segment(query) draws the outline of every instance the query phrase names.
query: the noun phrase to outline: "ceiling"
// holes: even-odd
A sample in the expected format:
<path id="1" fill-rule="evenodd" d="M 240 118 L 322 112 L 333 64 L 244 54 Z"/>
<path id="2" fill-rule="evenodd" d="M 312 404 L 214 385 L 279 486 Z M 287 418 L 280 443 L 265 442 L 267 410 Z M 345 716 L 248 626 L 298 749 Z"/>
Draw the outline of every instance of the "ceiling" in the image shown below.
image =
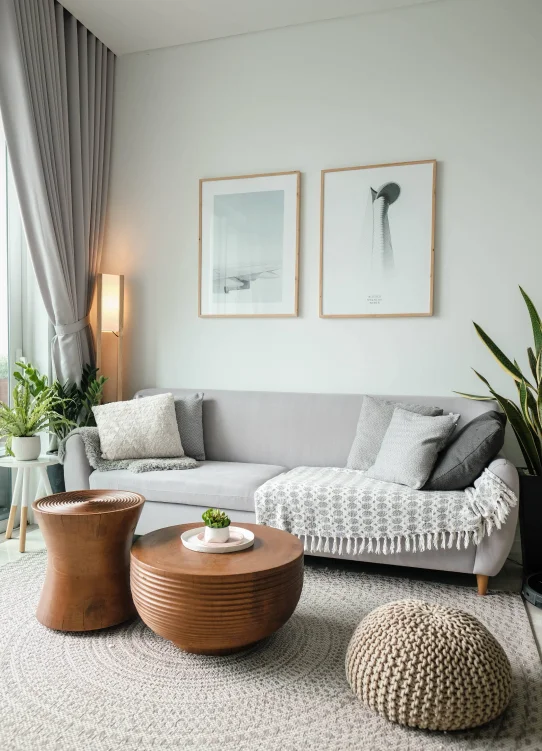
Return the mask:
<path id="1" fill-rule="evenodd" d="M 436 0 L 61 0 L 62 4 L 68 10 L 102 41 L 118 55 L 259 31 L 324 20 L 420 4 Z"/>

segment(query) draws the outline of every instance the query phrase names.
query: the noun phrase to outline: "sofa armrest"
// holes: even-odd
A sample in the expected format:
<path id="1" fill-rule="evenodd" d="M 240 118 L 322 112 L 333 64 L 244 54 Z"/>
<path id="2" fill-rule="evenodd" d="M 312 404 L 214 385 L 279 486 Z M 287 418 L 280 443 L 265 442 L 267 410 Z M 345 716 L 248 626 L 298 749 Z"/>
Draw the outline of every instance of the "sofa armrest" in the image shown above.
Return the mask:
<path id="1" fill-rule="evenodd" d="M 76 434 L 68 437 L 65 445 L 64 470 L 64 476 L 66 491 L 72 491 L 85 489 L 89 489 L 89 479 L 92 469 L 87 458 L 83 441 L 80 435 Z"/>
<path id="2" fill-rule="evenodd" d="M 483 538 L 477 547 L 473 573 L 494 576 L 499 573 L 511 550 L 514 542 L 518 518 L 518 504 L 511 509 L 505 522 L 500 529 L 494 529 L 490 535 Z M 515 494 L 519 502 L 519 477 L 517 469 L 511 462 L 503 457 L 499 456 L 488 466 L 489 470 L 503 481 Z"/>
<path id="3" fill-rule="evenodd" d="M 519 498 L 519 476 L 516 466 L 502 456 L 498 456 L 492 461 L 488 467 L 490 471 L 501 479 L 515 494 Z"/>

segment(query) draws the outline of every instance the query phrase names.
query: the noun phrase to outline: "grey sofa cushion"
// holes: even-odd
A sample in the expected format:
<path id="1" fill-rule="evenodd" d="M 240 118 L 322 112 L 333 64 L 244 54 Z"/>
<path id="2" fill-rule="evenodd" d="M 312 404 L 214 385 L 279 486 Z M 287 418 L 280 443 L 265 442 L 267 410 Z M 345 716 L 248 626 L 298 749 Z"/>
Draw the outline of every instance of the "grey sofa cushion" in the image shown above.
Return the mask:
<path id="1" fill-rule="evenodd" d="M 431 473 L 439 452 L 446 444 L 455 428 L 459 415 L 449 415 L 432 417 L 397 408 L 394 412 L 374 465 L 367 470 L 367 476 L 378 480 L 405 485 L 412 488 L 419 489 L 423 487 Z"/>
<path id="2" fill-rule="evenodd" d="M 441 453 L 427 483 L 424 488 L 430 490 L 461 490 L 471 485 L 481 473 L 488 464 L 502 449 L 504 442 L 506 419 L 505 415 L 496 411 L 490 411 L 475 418 L 460 430 L 450 443 Z"/>
<path id="3" fill-rule="evenodd" d="M 95 471 L 89 476 L 90 489 L 121 489 L 141 493 L 147 500 L 208 507 L 217 507 L 222 509 L 254 511 L 254 491 L 268 480 L 287 470 L 283 466 L 229 462 L 220 462 L 208 461 L 191 470 L 180 471 L 176 470 L 150 472 L 137 474 L 126 470 L 120 470 L 103 472 Z"/>
<path id="4" fill-rule="evenodd" d="M 204 435 L 203 430 L 203 393 L 195 393 L 193 394 L 180 397 L 175 397 L 174 403 L 177 423 L 181 440 L 185 455 L 193 458 L 199 461 L 205 461 Z"/>
<path id="5" fill-rule="evenodd" d="M 363 399 L 354 440 L 348 458 L 346 467 L 350 469 L 366 470 L 374 464 L 382 443 L 385 434 L 390 424 L 395 409 L 398 408 L 423 415 L 430 416 L 438 416 L 443 414 L 443 410 L 437 407 L 388 401 L 365 395 Z"/>

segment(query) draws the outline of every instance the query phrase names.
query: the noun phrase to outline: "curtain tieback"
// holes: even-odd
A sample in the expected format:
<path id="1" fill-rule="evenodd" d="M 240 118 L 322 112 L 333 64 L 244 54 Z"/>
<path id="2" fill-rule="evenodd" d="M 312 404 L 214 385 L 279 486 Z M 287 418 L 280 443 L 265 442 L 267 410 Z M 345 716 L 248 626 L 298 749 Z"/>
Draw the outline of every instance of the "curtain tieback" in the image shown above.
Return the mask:
<path id="1" fill-rule="evenodd" d="M 55 331 L 58 336 L 65 335 L 76 333 L 83 330 L 85 328 L 90 325 L 90 316 L 88 315 L 83 318 L 70 324 L 58 324 L 54 325 Z"/>

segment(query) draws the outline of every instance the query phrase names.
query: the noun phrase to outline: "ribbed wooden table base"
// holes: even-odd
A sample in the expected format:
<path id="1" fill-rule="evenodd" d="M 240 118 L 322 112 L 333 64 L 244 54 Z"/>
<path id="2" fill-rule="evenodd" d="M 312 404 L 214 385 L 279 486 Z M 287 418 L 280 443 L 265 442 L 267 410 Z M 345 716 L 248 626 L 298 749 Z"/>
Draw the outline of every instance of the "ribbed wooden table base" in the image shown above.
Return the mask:
<path id="1" fill-rule="evenodd" d="M 45 541 L 48 553 L 46 576 L 36 614 L 40 623 L 52 629 L 64 631 L 88 631 L 116 625 L 135 615 L 135 611 L 129 584 L 130 549 L 134 533 L 145 498 L 132 492 L 89 490 L 53 495 L 34 502 L 33 508 Z"/>
<path id="2" fill-rule="evenodd" d="M 237 553 L 219 554 L 198 553 L 183 547 L 180 536 L 184 531 L 200 524 L 189 524 L 159 530 L 139 539 L 132 548 L 131 563 L 131 589 L 136 608 L 143 621 L 156 633 L 170 640 L 185 651 L 202 654 L 219 655 L 238 651 L 271 635 L 286 622 L 295 610 L 303 586 L 303 547 L 298 539 L 280 530 L 249 524 L 238 524 L 255 533 L 255 547 Z"/>

